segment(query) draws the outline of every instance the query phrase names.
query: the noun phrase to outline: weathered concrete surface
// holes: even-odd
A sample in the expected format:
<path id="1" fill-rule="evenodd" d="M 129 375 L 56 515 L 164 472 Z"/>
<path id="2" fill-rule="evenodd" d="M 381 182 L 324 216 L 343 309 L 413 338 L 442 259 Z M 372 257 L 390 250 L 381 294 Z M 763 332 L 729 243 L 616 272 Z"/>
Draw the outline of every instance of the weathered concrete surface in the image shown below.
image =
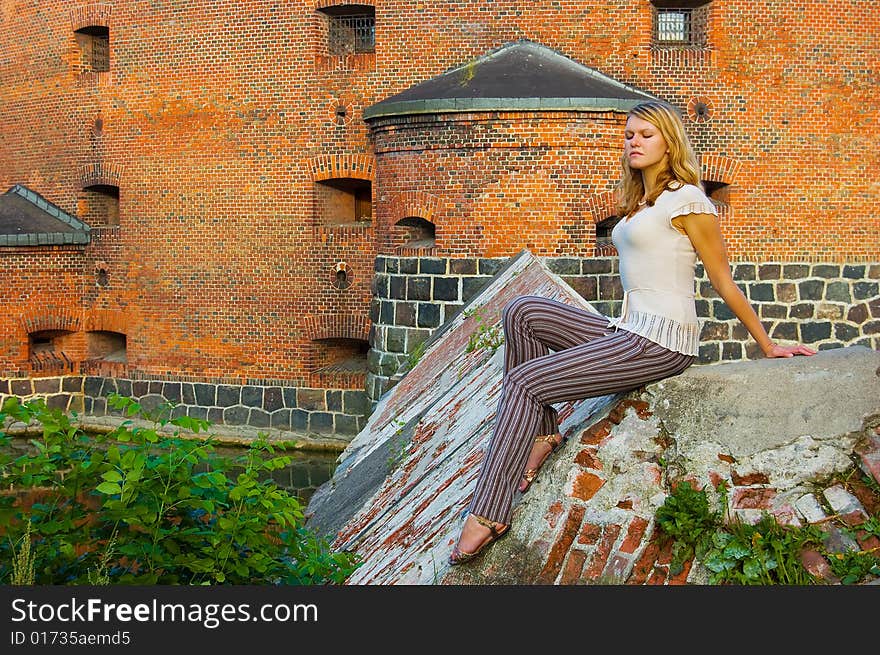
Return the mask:
<path id="1" fill-rule="evenodd" d="M 709 434 L 733 456 L 740 457 L 790 442 L 798 437 L 807 436 L 820 440 L 860 430 L 865 415 L 875 411 L 880 393 L 880 378 L 876 375 L 880 362 L 880 353 L 861 345 L 820 352 L 817 356 L 735 362 L 722 365 L 692 367 L 673 380 L 656 384 L 652 390 L 659 399 L 654 409 L 668 430 L 675 433 L 680 449 L 689 450 L 699 445 Z"/>
<path id="2" fill-rule="evenodd" d="M 880 470 L 880 396 L 877 379 L 880 353 L 860 346 L 821 352 L 814 356 L 693 367 L 684 373 L 621 396 L 608 396 L 558 406 L 567 443 L 550 457 L 527 494 L 516 496 L 511 531 L 472 564 L 449 568 L 446 560 L 459 532 L 489 438 L 500 391 L 503 348 L 466 350 L 470 336 L 497 323 L 507 300 L 526 293 L 548 296 L 590 308 L 582 299 L 526 252 L 517 257 L 469 307 L 480 308 L 482 321 L 464 311 L 434 337 L 420 363 L 383 397 L 363 431 L 348 446 L 332 479 L 312 497 L 310 526 L 331 535 L 334 547 L 358 552 L 365 562 L 346 584 L 681 584 L 704 582 L 706 571 L 693 561 L 675 577 L 669 573 L 670 554 L 657 543 L 654 518 L 674 482 L 685 479 L 713 491 L 722 481 L 729 488 L 728 514 L 751 522 L 767 512 L 786 524 L 824 523 L 841 497 L 840 491 L 825 495 L 821 486 L 858 461 L 869 476 Z"/>

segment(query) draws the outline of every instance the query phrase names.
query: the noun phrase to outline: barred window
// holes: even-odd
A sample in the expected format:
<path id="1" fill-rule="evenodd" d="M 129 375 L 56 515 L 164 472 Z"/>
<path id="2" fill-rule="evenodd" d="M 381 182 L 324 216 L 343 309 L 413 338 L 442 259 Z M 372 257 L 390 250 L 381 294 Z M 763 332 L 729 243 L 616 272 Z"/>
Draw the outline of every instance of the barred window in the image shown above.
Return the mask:
<path id="1" fill-rule="evenodd" d="M 711 3 L 707 0 L 652 0 L 653 10 L 653 39 L 655 46 L 664 47 L 682 47 L 701 48 L 707 46 L 708 36 L 708 11 Z"/>
<path id="2" fill-rule="evenodd" d="M 689 43 L 691 31 L 691 10 L 687 9 L 660 9 L 657 13 L 657 40 L 662 43 Z"/>
<path id="3" fill-rule="evenodd" d="M 324 8 L 319 10 L 327 16 L 328 24 L 328 52 L 332 55 L 340 55 L 370 53 L 375 52 L 375 8 L 368 5 L 338 5 Z"/>
<path id="4" fill-rule="evenodd" d="M 107 72 L 110 68 L 109 35 L 109 28 L 105 26 L 89 26 L 76 30 L 76 39 L 81 51 L 82 70 L 94 72 Z"/>

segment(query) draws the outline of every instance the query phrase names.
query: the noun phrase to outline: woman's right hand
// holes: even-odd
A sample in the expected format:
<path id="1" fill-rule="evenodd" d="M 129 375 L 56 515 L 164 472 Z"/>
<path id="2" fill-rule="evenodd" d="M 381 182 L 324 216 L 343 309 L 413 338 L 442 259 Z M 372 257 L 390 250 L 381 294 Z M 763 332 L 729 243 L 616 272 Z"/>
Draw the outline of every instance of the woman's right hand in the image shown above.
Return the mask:
<path id="1" fill-rule="evenodd" d="M 765 357 L 770 358 L 788 358 L 797 355 L 805 355 L 809 356 L 817 353 L 817 351 L 802 344 L 798 344 L 791 346 L 784 346 L 771 342 L 764 350 Z"/>

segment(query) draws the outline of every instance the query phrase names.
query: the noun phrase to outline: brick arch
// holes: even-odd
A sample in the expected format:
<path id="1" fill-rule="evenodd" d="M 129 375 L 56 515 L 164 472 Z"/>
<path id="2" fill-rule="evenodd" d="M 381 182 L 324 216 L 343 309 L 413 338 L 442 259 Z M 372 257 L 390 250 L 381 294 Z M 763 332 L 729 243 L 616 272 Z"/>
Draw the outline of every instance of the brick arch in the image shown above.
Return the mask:
<path id="1" fill-rule="evenodd" d="M 377 3 L 373 0 L 317 0 L 315 4 L 315 9 L 318 10 L 333 6 L 342 6 L 355 4 L 360 5 L 373 6 L 374 8 Z"/>
<path id="2" fill-rule="evenodd" d="M 703 153 L 700 157 L 701 178 L 704 180 L 729 184 L 733 183 L 742 165 L 742 161 L 722 155 L 713 153 Z"/>
<path id="3" fill-rule="evenodd" d="M 105 27 L 110 27 L 110 17 L 112 10 L 112 5 L 105 3 L 89 3 L 80 5 L 71 9 L 69 15 L 73 32 L 86 27 L 98 26 Z"/>
<path id="4" fill-rule="evenodd" d="M 370 322 L 368 318 L 356 316 L 349 314 L 334 314 L 311 315 L 304 320 L 303 333 L 306 338 L 313 341 L 319 339 L 338 339 L 342 338 L 369 341 Z"/>
<path id="5" fill-rule="evenodd" d="M 319 181 L 337 178 L 350 178 L 373 181 L 375 180 L 375 159 L 369 154 L 345 154 L 343 155 L 323 155 L 312 158 L 309 162 L 309 173 L 312 181 Z"/>
<path id="6" fill-rule="evenodd" d="M 43 308 L 36 308 L 26 312 L 18 321 L 22 328 L 27 334 L 50 330 L 61 330 L 75 332 L 81 330 L 81 315 L 80 310 L 71 308 L 54 311 L 48 311 Z"/>
<path id="7" fill-rule="evenodd" d="M 587 209 L 595 225 L 609 217 L 617 214 L 616 197 L 614 191 L 606 191 L 595 194 L 587 200 Z"/>
<path id="8" fill-rule="evenodd" d="M 420 217 L 436 225 L 436 216 L 439 212 L 441 202 L 439 198 L 431 194 L 420 191 L 408 191 L 395 195 L 388 204 L 388 213 L 392 225 L 407 217 Z"/>
<path id="9" fill-rule="evenodd" d="M 84 188 L 95 185 L 105 185 L 109 186 L 120 187 L 120 181 L 122 174 L 122 167 L 114 164 L 109 164 L 105 162 L 93 162 L 81 166 L 78 172 L 78 178 L 81 188 Z"/>
<path id="10" fill-rule="evenodd" d="M 82 329 L 86 331 L 98 331 L 113 332 L 121 334 L 127 334 L 128 318 L 126 314 L 121 310 L 109 309 L 95 309 L 86 313 L 83 322 Z"/>

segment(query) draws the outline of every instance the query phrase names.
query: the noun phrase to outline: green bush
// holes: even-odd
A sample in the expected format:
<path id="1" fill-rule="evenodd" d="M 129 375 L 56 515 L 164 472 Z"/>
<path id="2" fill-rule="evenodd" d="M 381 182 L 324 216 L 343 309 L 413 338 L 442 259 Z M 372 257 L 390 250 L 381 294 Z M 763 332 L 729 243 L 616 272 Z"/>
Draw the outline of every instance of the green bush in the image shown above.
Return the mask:
<path id="1" fill-rule="evenodd" d="M 286 444 L 271 445 L 262 434 L 239 458 L 221 457 L 214 452 L 212 437 L 186 438 L 180 435 L 181 428 L 196 433 L 209 429 L 209 422 L 184 416 L 170 419 L 150 417 L 133 399 L 113 394 L 107 400 L 127 418 L 119 427 L 104 435 L 86 435 L 64 412 L 47 408 L 42 399 L 22 403 L 9 397 L 0 412 L 0 428 L 6 415 L 28 424 L 35 422 L 42 426 L 42 438 L 29 440 L 35 452 L 15 455 L 9 436 L 0 431 L 0 480 L 4 489 L 0 501 L 0 585 L 22 578 L 14 564 L 30 534 L 29 556 L 35 584 L 165 584 L 170 585 L 239 584 L 311 585 L 341 583 L 360 564 L 353 553 L 333 552 L 326 541 L 306 529 L 300 500 L 272 482 L 270 472 L 289 465 L 291 458 L 275 452 L 287 448 Z M 38 501 L 26 510 L 19 500 L 27 496 Z M 137 427 L 132 418 L 147 418 L 149 427 Z"/>

